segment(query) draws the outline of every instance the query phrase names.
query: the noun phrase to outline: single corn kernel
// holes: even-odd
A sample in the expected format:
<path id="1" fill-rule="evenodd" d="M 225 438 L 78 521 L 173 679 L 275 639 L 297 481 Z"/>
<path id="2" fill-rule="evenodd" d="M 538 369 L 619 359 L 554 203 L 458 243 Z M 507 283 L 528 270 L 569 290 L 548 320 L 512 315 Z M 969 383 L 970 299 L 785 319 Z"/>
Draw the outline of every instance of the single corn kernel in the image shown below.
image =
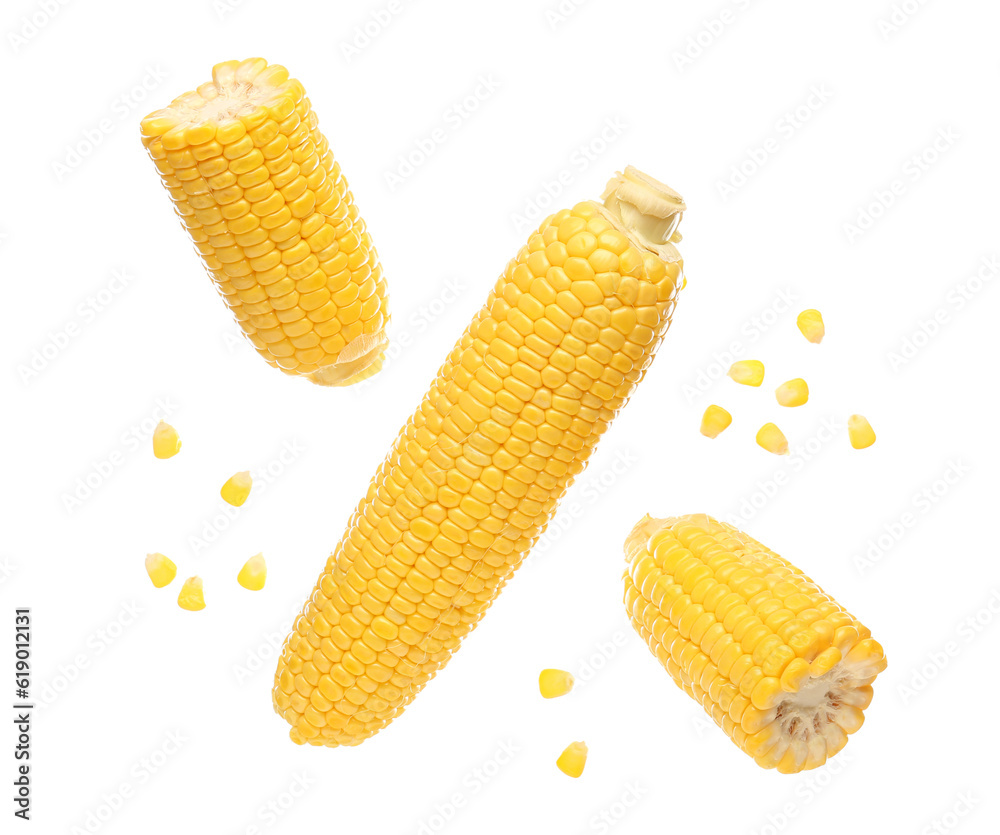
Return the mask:
<path id="1" fill-rule="evenodd" d="M 153 452 L 155 457 L 159 459 L 167 459 L 172 457 L 178 453 L 181 447 L 181 442 L 175 428 L 161 420 L 154 430 L 152 441 L 153 441 Z"/>
<path id="2" fill-rule="evenodd" d="M 731 425 L 732 421 L 732 417 L 730 413 L 722 407 L 715 405 L 709 405 L 705 411 L 702 418 L 700 430 L 701 434 L 709 438 L 715 438 Z"/>
<path id="3" fill-rule="evenodd" d="M 778 455 L 784 455 L 788 453 L 788 442 L 781 430 L 773 423 L 767 423 L 761 427 L 756 436 L 756 441 L 759 446 L 772 453 Z"/>
<path id="4" fill-rule="evenodd" d="M 764 367 L 763 363 L 757 360 L 746 360 L 733 363 L 728 372 L 728 376 L 739 384 L 757 387 L 761 385 L 764 377 Z"/>
<path id="5" fill-rule="evenodd" d="M 196 575 L 187 579 L 184 583 L 178 597 L 178 605 L 183 609 L 191 611 L 198 611 L 204 609 L 206 605 L 204 597 L 203 582 L 201 578 Z"/>
<path id="6" fill-rule="evenodd" d="M 164 555 L 160 553 L 151 553 L 147 555 L 145 562 L 145 568 L 155 588 L 161 588 L 170 584 L 176 576 L 176 566 L 174 562 Z"/>
<path id="7" fill-rule="evenodd" d="M 812 309 L 801 311 L 796 320 L 799 329 L 808 341 L 815 344 L 819 344 L 825 336 L 825 325 L 821 314 L 818 310 Z"/>
<path id="8" fill-rule="evenodd" d="M 804 379 L 800 378 L 795 378 L 780 385 L 776 390 L 775 394 L 778 404 L 787 407 L 795 407 L 803 405 L 808 401 L 809 393 L 808 386 Z"/>
<path id="9" fill-rule="evenodd" d="M 854 449 L 863 449 L 869 447 L 875 443 L 876 436 L 868 420 L 862 415 L 855 414 L 850 416 L 848 420 L 848 430 L 850 442 Z"/>
<path id="10" fill-rule="evenodd" d="M 549 668 L 542 670 L 539 676 L 539 689 L 542 696 L 547 699 L 558 697 L 570 692 L 574 684 L 574 678 L 572 674 L 563 670 Z"/>
<path id="11" fill-rule="evenodd" d="M 221 497 L 229 504 L 236 507 L 242 506 L 249 496 L 252 486 L 252 478 L 248 470 L 237 473 L 225 482 L 220 491 Z"/>
<path id="12" fill-rule="evenodd" d="M 581 776 L 585 767 L 588 753 L 588 749 L 584 741 L 570 743 L 558 758 L 556 762 L 557 767 L 565 774 L 576 779 Z"/>
<path id="13" fill-rule="evenodd" d="M 264 588 L 266 580 L 267 570 L 265 561 L 263 555 L 259 553 L 248 560 L 244 565 L 240 571 L 237 578 L 239 584 L 246 589 L 253 591 L 258 591 Z"/>

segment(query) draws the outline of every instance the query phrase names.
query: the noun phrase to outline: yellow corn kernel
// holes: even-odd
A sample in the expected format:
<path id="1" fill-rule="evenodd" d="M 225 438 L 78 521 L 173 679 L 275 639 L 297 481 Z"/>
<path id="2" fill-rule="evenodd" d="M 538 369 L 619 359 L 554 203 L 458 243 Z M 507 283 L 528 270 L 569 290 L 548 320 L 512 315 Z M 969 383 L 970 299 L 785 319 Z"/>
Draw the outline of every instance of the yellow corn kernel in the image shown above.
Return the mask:
<path id="1" fill-rule="evenodd" d="M 184 583 L 178 597 L 178 605 L 183 609 L 191 611 L 198 611 L 204 609 L 206 605 L 204 596 L 203 583 L 202 579 L 198 576 L 194 576 L 187 579 Z"/>
<path id="2" fill-rule="evenodd" d="M 735 744 L 762 766 L 788 774 L 818 767 L 837 753 L 862 723 L 872 696 L 872 681 L 887 667 L 884 651 L 865 628 L 794 566 L 738 529 L 702 514 L 661 519 L 643 518 L 627 538 L 624 602 L 633 627 L 682 690 L 702 704 Z"/>
<path id="3" fill-rule="evenodd" d="M 722 407 L 715 405 L 709 405 L 704 412 L 701 423 L 700 431 L 704 436 L 715 439 L 722 432 L 732 424 L 732 417 L 730 413 Z"/>
<path id="4" fill-rule="evenodd" d="M 249 471 L 243 471 L 235 474 L 225 482 L 220 491 L 221 497 L 229 504 L 235 507 L 239 507 L 243 505 L 247 499 L 251 491 L 252 485 L 252 478 Z"/>
<path id="5" fill-rule="evenodd" d="M 861 415 L 855 414 L 848 417 L 848 430 L 851 446 L 855 449 L 863 449 L 869 447 L 874 444 L 876 437 L 871 425 L 865 417 Z"/>
<path id="6" fill-rule="evenodd" d="M 161 588 L 170 584 L 176 576 L 176 566 L 169 558 L 162 554 L 158 553 L 151 553 L 146 556 L 145 567 L 148 574 L 155 588 Z"/>
<path id="7" fill-rule="evenodd" d="M 539 676 L 539 689 L 542 696 L 547 699 L 558 697 L 567 694 L 573 688 L 574 678 L 572 674 L 563 670 L 549 668 L 542 670 Z"/>
<path id="8" fill-rule="evenodd" d="M 678 250 L 668 242 L 685 207 L 679 195 L 630 167 L 612 179 L 601 203 L 587 201 L 548 217 L 506 267 L 483 306 L 461 336 L 371 482 L 283 646 L 272 693 L 275 709 L 290 725 L 294 742 L 330 746 L 360 744 L 396 718 L 454 653 L 482 617 L 544 531 L 568 485 L 582 473 L 599 440 L 645 374 L 671 318 L 684 279 Z"/>
<path id="9" fill-rule="evenodd" d="M 795 378 L 780 385 L 776 390 L 775 394 L 777 402 L 782 406 L 789 407 L 795 407 L 803 405 L 808 401 L 809 393 L 808 386 L 805 380 L 801 378 Z"/>
<path id="10" fill-rule="evenodd" d="M 245 588 L 252 591 L 258 591 L 263 589 L 266 581 L 267 571 L 266 564 L 263 554 L 259 553 L 248 560 L 243 566 L 238 574 L 237 580 L 240 585 Z"/>
<path id="11" fill-rule="evenodd" d="M 819 344 L 825 336 L 825 325 L 820 311 L 813 309 L 809 309 L 801 312 L 798 316 L 796 321 L 799 329 L 808 341 L 815 344 Z"/>
<path id="12" fill-rule="evenodd" d="M 587 761 L 588 749 L 586 744 L 582 741 L 574 742 L 567 746 L 557 759 L 556 764 L 560 771 L 570 777 L 577 778 L 581 776 L 583 772 Z"/>
<path id="13" fill-rule="evenodd" d="M 167 459 L 172 457 L 178 453 L 181 447 L 181 442 L 175 428 L 169 424 L 161 420 L 155 428 L 153 434 L 152 440 L 154 456 L 159 459 Z"/>
<path id="14" fill-rule="evenodd" d="M 779 428 L 773 423 L 767 423 L 758 430 L 756 437 L 757 444 L 767 451 L 777 455 L 784 455 L 788 453 L 789 449 L 787 440 Z"/>
<path id="15" fill-rule="evenodd" d="M 141 138 L 212 277 L 250 342 L 271 366 L 321 385 L 346 385 L 370 377 L 381 368 L 387 344 L 388 304 L 381 263 L 351 192 L 300 83 L 282 67 L 252 58 L 216 65 L 212 80 L 141 120 Z"/>
<path id="16" fill-rule="evenodd" d="M 728 372 L 728 376 L 739 384 L 756 387 L 760 386 L 763 382 L 765 369 L 763 363 L 757 360 L 744 360 L 735 362 L 732 364 Z"/>

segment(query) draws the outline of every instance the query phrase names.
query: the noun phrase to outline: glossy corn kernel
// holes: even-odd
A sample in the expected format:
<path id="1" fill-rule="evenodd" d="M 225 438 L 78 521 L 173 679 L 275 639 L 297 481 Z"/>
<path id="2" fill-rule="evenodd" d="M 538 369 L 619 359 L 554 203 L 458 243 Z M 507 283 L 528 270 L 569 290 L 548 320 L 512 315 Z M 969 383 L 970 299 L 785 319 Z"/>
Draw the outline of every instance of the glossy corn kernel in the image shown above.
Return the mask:
<path id="1" fill-rule="evenodd" d="M 191 611 L 198 611 L 204 609 L 206 605 L 204 596 L 203 583 L 202 579 L 196 575 L 187 579 L 184 583 L 178 597 L 178 606 L 183 609 Z"/>
<path id="2" fill-rule="evenodd" d="M 767 423 L 758 430 L 756 437 L 757 444 L 767 451 L 777 455 L 784 455 L 788 453 L 789 449 L 788 443 L 786 438 L 780 429 L 773 423 Z"/>
<path id="3" fill-rule="evenodd" d="M 732 424 L 732 417 L 730 413 L 722 407 L 715 405 L 710 405 L 706 409 L 703 415 L 700 428 L 700 432 L 705 436 L 714 439 Z"/>
<path id="4" fill-rule="evenodd" d="M 283 648 L 272 691 L 276 710 L 292 727 L 291 738 L 298 743 L 333 746 L 359 744 L 393 720 L 447 661 L 480 619 L 546 527 L 568 485 L 580 475 L 602 435 L 644 375 L 669 324 L 682 278 L 680 256 L 669 240 L 685 206 L 677 194 L 630 168 L 612 180 L 601 204 L 588 201 L 547 218 L 506 267 L 483 306 L 462 335 L 376 473 Z"/>
<path id="5" fill-rule="evenodd" d="M 860 727 L 873 694 L 871 684 L 886 665 L 884 652 L 869 630 L 791 564 L 746 534 L 702 514 L 663 519 L 643 518 L 626 540 L 625 605 L 633 626 L 681 690 L 699 702 L 733 742 L 763 767 L 789 773 L 815 768 L 842 749 L 848 737 Z"/>
<path id="6" fill-rule="evenodd" d="M 567 746 L 557 759 L 556 764 L 560 771 L 570 777 L 577 778 L 581 776 L 584 770 L 586 764 L 588 753 L 588 748 L 583 741 L 574 742 Z"/>
<path id="7" fill-rule="evenodd" d="M 734 362 L 731 366 L 728 372 L 728 376 L 736 382 L 743 385 L 758 387 L 763 383 L 765 369 L 763 363 L 757 360 L 745 360 Z"/>
<path id="8" fill-rule="evenodd" d="M 801 378 L 795 378 L 782 384 L 777 388 L 775 393 L 776 399 L 779 405 L 787 407 L 795 407 L 803 405 L 808 401 L 809 393 L 808 386 L 805 380 Z"/>
<path id="9" fill-rule="evenodd" d="M 152 437 L 153 452 L 155 457 L 159 459 L 167 459 L 172 457 L 180 451 L 181 443 L 176 429 L 172 426 L 161 420 L 155 428 Z"/>
<path id="10" fill-rule="evenodd" d="M 874 431 L 866 418 L 861 415 L 855 414 L 848 417 L 848 430 L 851 446 L 855 449 L 863 449 L 869 447 L 875 443 L 876 437 Z"/>
<path id="11" fill-rule="evenodd" d="M 574 683 L 574 676 L 567 671 L 556 669 L 543 669 L 539 676 L 539 689 L 543 698 L 549 699 L 563 696 L 572 690 Z"/>
<path id="12" fill-rule="evenodd" d="M 224 501 L 235 507 L 239 507 L 243 505 L 247 499 L 251 491 L 252 485 L 252 477 L 248 470 L 237 473 L 225 482 L 220 491 L 220 494 Z"/>
<path id="13" fill-rule="evenodd" d="M 819 344 L 825 336 L 825 325 L 820 311 L 813 309 L 809 309 L 801 312 L 797 318 L 797 326 L 805 338 L 810 342 L 815 344 Z"/>
<path id="14" fill-rule="evenodd" d="M 249 559 L 243 566 L 238 574 L 237 579 L 239 585 L 248 590 L 257 591 L 263 589 L 266 581 L 267 571 L 265 559 L 262 554 L 257 554 Z"/>
<path id="15" fill-rule="evenodd" d="M 177 569 L 175 564 L 169 558 L 162 554 L 158 553 L 152 553 L 147 555 L 145 562 L 145 567 L 148 575 L 155 588 L 161 588 L 170 584 L 176 576 Z"/>
<path id="16" fill-rule="evenodd" d="M 387 300 L 381 265 L 351 192 L 300 83 L 282 67 L 254 58 L 217 64 L 212 79 L 141 121 L 142 140 L 214 283 L 248 339 L 271 366 L 323 385 L 346 385 L 374 374 L 381 366 L 386 346 Z"/>

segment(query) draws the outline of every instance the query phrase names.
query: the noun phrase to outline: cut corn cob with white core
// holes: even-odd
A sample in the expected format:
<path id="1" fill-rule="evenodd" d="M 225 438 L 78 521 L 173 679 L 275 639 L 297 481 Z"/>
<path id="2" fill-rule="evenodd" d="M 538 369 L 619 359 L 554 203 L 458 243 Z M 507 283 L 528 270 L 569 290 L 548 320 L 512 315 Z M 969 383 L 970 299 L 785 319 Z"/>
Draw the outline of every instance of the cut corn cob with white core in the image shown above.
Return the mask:
<path id="1" fill-rule="evenodd" d="M 372 375 L 381 367 L 387 342 L 384 330 L 388 321 L 386 290 L 378 257 L 339 165 L 335 161 L 301 84 L 282 67 L 255 58 L 221 63 L 213 69 L 213 79 L 142 120 L 142 139 L 180 216 L 217 287 L 251 343 L 269 364 L 322 385 L 347 385 Z"/>
<path id="2" fill-rule="evenodd" d="M 736 745 L 763 767 L 789 773 L 815 768 L 840 751 L 862 722 L 873 695 L 872 682 L 886 666 L 884 651 L 868 630 L 790 563 L 739 530 L 703 514 L 663 519 L 643 518 L 626 539 L 625 604 L 633 626 L 680 688 L 699 702 Z"/>
<path id="3" fill-rule="evenodd" d="M 290 723 L 294 742 L 330 746 L 359 744 L 393 720 L 447 661 L 477 623 L 544 530 L 566 488 L 584 468 L 596 444 L 645 373 L 668 326 L 683 279 L 679 253 L 668 240 L 684 207 L 675 193 L 631 168 L 611 180 L 604 204 L 588 201 L 547 218 L 503 271 L 484 305 L 452 350 L 419 407 L 409 419 L 371 483 L 283 647 L 273 690 L 275 710 Z"/>

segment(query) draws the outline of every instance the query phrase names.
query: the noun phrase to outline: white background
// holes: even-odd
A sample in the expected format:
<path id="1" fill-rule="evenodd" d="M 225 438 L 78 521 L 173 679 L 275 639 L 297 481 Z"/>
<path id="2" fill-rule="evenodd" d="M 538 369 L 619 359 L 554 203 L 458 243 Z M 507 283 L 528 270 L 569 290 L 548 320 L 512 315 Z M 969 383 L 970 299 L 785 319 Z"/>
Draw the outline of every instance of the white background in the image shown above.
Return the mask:
<path id="1" fill-rule="evenodd" d="M 842 833 L 995 832 L 1000 571 L 996 543 L 995 275 L 998 211 L 997 7 L 985 0 L 904 4 L 875 3 L 585 1 L 581 6 L 432 0 L 401 2 L 369 43 L 349 56 L 345 48 L 387 3 L 203 0 L 150 5 L 119 0 L 11 0 L 2 11 L 3 122 L 0 266 L 4 282 L 2 569 L 4 668 L 12 663 L 12 608 L 31 605 L 34 619 L 34 820 L 8 827 L 13 806 L 5 798 L 3 831 L 134 833 L 481 833 Z M 294 747 L 269 701 L 276 650 L 381 457 L 506 262 L 546 211 L 598 196 L 608 176 L 630 162 L 681 191 L 690 207 L 681 227 L 688 282 L 660 357 L 565 502 L 548 536 L 447 668 L 394 724 L 358 749 Z M 328 391 L 271 370 L 242 340 L 187 241 L 138 139 L 139 118 L 208 78 L 213 62 L 260 54 L 301 78 L 354 191 L 385 265 L 394 318 L 392 362 L 369 386 Z M 814 577 L 874 631 L 890 658 L 864 727 L 828 768 L 792 777 L 757 769 L 672 682 L 630 628 L 621 604 L 622 540 L 645 512 L 662 515 L 704 511 L 732 519 Z M 237 518 L 219 523 L 221 482 L 248 467 L 259 483 Z M 153 460 L 147 435 L 162 408 L 182 434 L 183 452 L 168 462 Z M 535 679 L 545 665 L 573 670 L 580 684 L 566 699 L 542 701 Z M 765 385 L 751 390 L 726 380 L 729 352 L 766 363 Z M 236 586 L 237 568 L 258 550 L 269 559 L 268 587 L 257 595 Z M 166 552 L 180 567 L 174 586 L 153 590 L 142 567 L 148 551 Z M 591 746 L 586 773 L 575 782 L 555 770 L 555 756 L 576 738 Z M 794 453 L 780 460 L 754 446 L 756 428 L 771 419 L 787 431 Z M 701 412 L 712 401 L 732 411 L 734 425 L 715 442 L 697 434 Z M 809 380 L 811 402 L 796 411 L 776 406 L 773 388 L 795 375 Z M 879 441 L 865 452 L 850 449 L 843 420 L 854 411 L 870 417 Z M 202 574 L 209 608 L 195 615 L 175 606 L 180 579 Z M 807 306 L 823 310 L 829 335 L 820 347 L 802 340 L 794 316 Z M 3 797 L 13 778 L 11 722 L 0 715 Z M 398 166 L 436 128 L 447 139 L 409 173 Z M 13 702 L 11 675 L 4 673 L 1 705 Z M 205 548 L 206 526 L 224 529 Z"/>

